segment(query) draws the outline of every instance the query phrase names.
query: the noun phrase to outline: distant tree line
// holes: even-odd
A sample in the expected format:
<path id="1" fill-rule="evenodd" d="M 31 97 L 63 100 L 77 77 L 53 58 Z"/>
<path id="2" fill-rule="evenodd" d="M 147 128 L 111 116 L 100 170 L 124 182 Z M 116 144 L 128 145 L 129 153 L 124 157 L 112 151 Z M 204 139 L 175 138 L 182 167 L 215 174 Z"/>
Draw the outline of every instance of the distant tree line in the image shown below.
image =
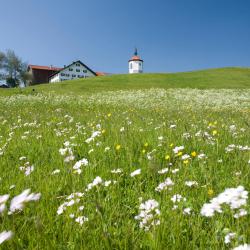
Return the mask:
<path id="1" fill-rule="evenodd" d="M 16 87 L 21 85 L 22 84 L 26 86 L 26 84 L 30 77 L 28 73 L 27 72 L 27 63 L 23 62 L 21 58 L 17 56 L 13 50 L 7 50 L 7 52 L 5 53 L 0 51 L 0 80 L 5 80 L 9 87 Z"/>

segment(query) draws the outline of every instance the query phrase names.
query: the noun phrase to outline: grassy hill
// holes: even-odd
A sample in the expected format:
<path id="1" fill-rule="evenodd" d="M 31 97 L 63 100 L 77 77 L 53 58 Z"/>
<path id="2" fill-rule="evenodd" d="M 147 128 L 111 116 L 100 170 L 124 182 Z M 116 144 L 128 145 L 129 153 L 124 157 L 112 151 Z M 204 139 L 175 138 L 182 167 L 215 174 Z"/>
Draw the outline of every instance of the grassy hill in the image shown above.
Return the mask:
<path id="1" fill-rule="evenodd" d="M 122 75 L 115 75 L 102 77 L 98 77 L 86 79 L 80 79 L 54 84 L 46 84 L 38 85 L 27 88 L 24 90 L 1 90 L 0 93 L 5 94 L 16 93 L 21 91 L 24 93 L 28 93 L 34 89 L 38 91 L 57 91 L 57 93 L 67 93 L 71 92 L 78 94 L 89 92 L 105 91 L 114 90 L 141 89 L 152 88 L 161 88 L 165 89 L 172 88 L 187 88 L 210 89 L 212 88 L 219 89 L 227 88 L 232 89 L 236 88 L 239 89 L 250 88 L 250 68 L 239 68 L 236 67 L 232 68 L 222 68 L 180 73 L 169 73 L 147 74 L 142 74 L 130 75 L 126 74 Z"/>
<path id="2" fill-rule="evenodd" d="M 0 210 L 1 217 L 0 230 L 0 249 L 59 249 L 153 249 L 233 249 L 241 244 L 250 244 L 250 203 L 247 195 L 250 190 L 249 176 L 250 172 L 250 69 L 234 68 L 226 68 L 184 73 L 166 74 L 118 75 L 77 80 L 54 84 L 44 84 L 23 89 L 14 89 L 0 90 Z M 225 241 L 229 237 L 232 242 Z"/>

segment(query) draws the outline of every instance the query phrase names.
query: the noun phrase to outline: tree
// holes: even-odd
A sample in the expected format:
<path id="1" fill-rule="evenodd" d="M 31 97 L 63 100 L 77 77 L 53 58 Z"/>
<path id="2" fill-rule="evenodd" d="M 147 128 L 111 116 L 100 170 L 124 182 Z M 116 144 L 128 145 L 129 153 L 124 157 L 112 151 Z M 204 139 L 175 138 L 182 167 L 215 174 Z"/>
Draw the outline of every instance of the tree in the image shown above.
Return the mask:
<path id="1" fill-rule="evenodd" d="M 6 82 L 8 86 L 14 88 L 12 87 L 16 87 L 16 82 L 14 78 L 8 78 L 7 77 Z"/>
<path id="2" fill-rule="evenodd" d="M 4 53 L 0 51 L 0 70 L 4 68 L 4 65 L 6 61 L 6 57 Z"/>
<path id="3" fill-rule="evenodd" d="M 6 57 L 4 53 L 0 51 L 0 80 L 3 79 L 4 79 L 4 74 L 3 70 L 6 62 Z"/>
<path id="4" fill-rule="evenodd" d="M 9 78 L 11 78 L 15 80 L 16 82 L 18 79 L 18 75 L 21 69 L 22 62 L 20 58 L 16 55 L 14 51 L 10 50 L 8 50 L 6 54 L 6 61 L 5 68 L 7 72 Z"/>
<path id="5" fill-rule="evenodd" d="M 24 86 L 29 78 L 29 76 L 26 72 L 27 68 L 27 64 L 23 62 L 22 62 L 21 58 L 18 57 L 13 50 L 8 50 L 5 55 L 3 52 L 0 52 L 0 70 L 4 68 L 5 77 L 4 77 L 7 81 L 7 82 L 11 87 L 15 87 L 20 84 L 24 82 Z"/>
<path id="6" fill-rule="evenodd" d="M 27 83 L 30 79 L 31 81 L 32 75 L 31 77 L 30 73 L 27 72 L 27 67 L 28 67 L 27 63 L 22 63 L 20 69 L 19 76 L 20 74 L 20 80 L 23 82 L 24 86 L 27 86 Z"/>

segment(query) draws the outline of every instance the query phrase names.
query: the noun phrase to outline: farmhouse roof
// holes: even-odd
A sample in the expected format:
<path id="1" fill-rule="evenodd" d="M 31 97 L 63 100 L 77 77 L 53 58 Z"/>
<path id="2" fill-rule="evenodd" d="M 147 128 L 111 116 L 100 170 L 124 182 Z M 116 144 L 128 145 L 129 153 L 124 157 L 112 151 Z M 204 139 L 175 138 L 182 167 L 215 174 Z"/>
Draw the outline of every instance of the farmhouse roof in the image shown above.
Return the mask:
<path id="1" fill-rule="evenodd" d="M 62 69 L 62 68 L 50 66 L 46 66 L 32 65 L 28 65 L 28 68 L 35 69 L 44 70 L 59 71 Z"/>
<path id="2" fill-rule="evenodd" d="M 70 65 L 69 65 L 63 68 L 62 68 L 57 72 L 51 75 L 49 78 L 51 78 L 59 73 L 65 69 L 71 67 L 73 64 L 78 63 L 85 67 L 87 69 L 91 72 L 96 76 L 97 76 L 96 72 L 95 72 L 92 70 L 86 65 L 79 60 L 77 61 L 72 62 Z"/>
<path id="3" fill-rule="evenodd" d="M 97 76 L 104 76 L 108 74 L 104 72 L 95 72 Z"/>

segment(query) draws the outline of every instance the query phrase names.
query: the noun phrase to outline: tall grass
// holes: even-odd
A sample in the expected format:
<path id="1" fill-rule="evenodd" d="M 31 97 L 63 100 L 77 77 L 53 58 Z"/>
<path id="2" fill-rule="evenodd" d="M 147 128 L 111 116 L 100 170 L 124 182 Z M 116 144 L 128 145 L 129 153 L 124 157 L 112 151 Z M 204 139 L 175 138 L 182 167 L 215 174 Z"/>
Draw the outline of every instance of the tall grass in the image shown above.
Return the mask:
<path id="1" fill-rule="evenodd" d="M 0 195 L 9 194 L 10 198 L 6 203 L 6 208 L 1 215 L 0 231 L 13 231 L 13 237 L 2 243 L 2 249 L 190 249 L 231 249 L 239 245 L 250 242 L 249 201 L 233 211 L 228 204 L 221 205 L 222 212 L 214 212 L 214 216 L 208 217 L 201 214 L 202 206 L 229 188 L 243 187 L 249 191 L 250 157 L 249 139 L 250 129 L 250 99 L 249 90 L 210 90 L 202 91 L 188 89 L 178 90 L 149 89 L 151 90 L 129 90 L 76 95 L 39 94 L 6 96 L 0 98 L 0 165 L 1 176 Z M 26 189 L 41 194 L 41 199 L 26 203 L 22 210 L 8 215 L 11 199 Z M 234 218 L 240 208 L 248 213 L 239 218 Z M 164 188 L 157 189 L 162 182 Z"/>

